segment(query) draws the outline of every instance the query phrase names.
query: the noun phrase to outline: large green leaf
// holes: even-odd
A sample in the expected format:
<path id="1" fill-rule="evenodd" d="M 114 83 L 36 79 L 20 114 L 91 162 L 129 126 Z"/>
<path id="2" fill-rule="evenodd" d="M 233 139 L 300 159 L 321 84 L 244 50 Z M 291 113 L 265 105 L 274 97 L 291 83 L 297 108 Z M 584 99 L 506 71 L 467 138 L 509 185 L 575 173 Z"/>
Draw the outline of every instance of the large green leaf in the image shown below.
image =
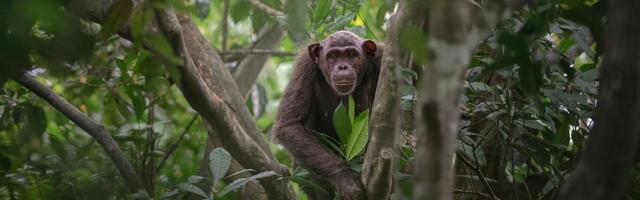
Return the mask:
<path id="1" fill-rule="evenodd" d="M 196 194 L 202 197 L 207 198 L 208 198 L 208 196 L 203 190 L 196 186 L 191 184 L 189 184 L 183 183 L 185 184 L 181 184 L 177 187 L 182 191 L 189 192 L 195 194 Z"/>
<path id="2" fill-rule="evenodd" d="M 277 175 L 275 172 L 271 171 L 267 171 L 255 175 L 248 178 L 240 178 L 235 180 L 224 188 L 217 196 L 218 197 L 222 197 L 229 193 L 242 187 L 251 181 L 272 176 Z"/>
<path id="3" fill-rule="evenodd" d="M 352 132 L 349 138 L 348 143 L 346 147 L 345 153 L 347 161 L 352 159 L 361 152 L 363 151 L 366 146 L 368 140 L 369 112 L 365 111 L 358 115 L 353 124 L 352 128 Z"/>
<path id="4" fill-rule="evenodd" d="M 352 96 L 349 96 L 348 101 L 349 117 L 350 121 L 353 122 L 354 122 L 355 114 L 355 104 L 354 100 Z"/>
<path id="5" fill-rule="evenodd" d="M 250 12 L 252 7 L 249 1 L 239 1 L 233 5 L 230 12 L 231 18 L 235 24 L 245 19 L 250 16 Z"/>
<path id="6" fill-rule="evenodd" d="M 212 150 L 209 155 L 210 162 L 209 164 L 210 172 L 212 176 L 212 180 L 214 187 L 218 182 L 221 178 L 223 178 L 229 168 L 231 160 L 231 155 L 225 150 L 221 148 L 217 148 L 213 150 Z"/>
<path id="7" fill-rule="evenodd" d="M 313 16 L 314 23 L 322 23 L 330 13 L 332 2 L 332 0 L 319 0 L 315 2 L 314 11 L 313 9 L 314 18 Z"/>
<path id="8" fill-rule="evenodd" d="M 142 119 L 144 115 L 144 113 L 146 109 L 146 100 L 139 86 L 135 85 L 130 85 L 132 86 L 126 87 L 126 88 L 129 98 L 131 99 L 135 114 L 137 118 L 138 119 Z"/>
<path id="9" fill-rule="evenodd" d="M 335 129 L 337 133 L 341 144 L 346 144 L 348 141 L 349 136 L 351 132 L 351 121 L 348 116 L 345 107 L 341 104 L 340 103 L 334 112 L 333 117 L 333 124 Z"/>

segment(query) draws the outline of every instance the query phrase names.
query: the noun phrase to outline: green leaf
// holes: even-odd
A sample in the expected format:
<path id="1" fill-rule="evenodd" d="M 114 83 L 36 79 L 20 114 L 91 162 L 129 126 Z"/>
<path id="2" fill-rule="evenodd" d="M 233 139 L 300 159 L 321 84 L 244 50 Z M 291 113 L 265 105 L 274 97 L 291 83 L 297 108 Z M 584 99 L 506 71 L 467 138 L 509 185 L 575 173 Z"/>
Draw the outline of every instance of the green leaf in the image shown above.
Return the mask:
<path id="1" fill-rule="evenodd" d="M 560 123 L 555 132 L 553 137 L 550 141 L 554 144 L 561 145 L 569 145 L 570 143 L 570 126 L 571 121 L 569 117 L 565 116 L 560 116 L 558 120 L 559 120 Z"/>
<path id="2" fill-rule="evenodd" d="M 227 178 L 230 177 L 231 177 L 244 173 L 249 173 L 257 171 L 253 169 L 242 169 L 244 170 L 240 170 L 234 173 L 228 175 Z"/>
<path id="3" fill-rule="evenodd" d="M 214 186 L 215 188 L 215 186 L 221 178 L 222 179 L 228 170 L 231 162 L 231 155 L 225 150 L 221 148 L 217 148 L 213 150 L 212 150 L 209 155 L 210 162 L 209 163 L 210 172 L 212 176 L 213 187 Z"/>
<path id="4" fill-rule="evenodd" d="M 412 54 L 415 58 L 416 64 L 424 64 L 426 61 L 427 49 L 426 42 L 426 38 L 424 34 L 422 29 L 417 26 L 414 25 L 402 28 L 399 35 L 400 39 L 400 43 L 402 47 L 409 49 Z"/>
<path id="5" fill-rule="evenodd" d="M 149 44 L 153 50 L 157 52 L 172 63 L 177 64 L 182 63 L 182 61 L 180 57 L 175 54 L 174 55 L 173 49 L 171 45 L 167 40 L 167 39 L 161 36 L 151 35 L 144 37 L 144 39 L 148 42 L 144 44 Z"/>
<path id="6" fill-rule="evenodd" d="M 192 184 L 196 184 L 200 182 L 204 179 L 205 179 L 205 177 L 194 175 L 189 177 L 188 178 L 188 183 Z"/>
<path id="7" fill-rule="evenodd" d="M 348 14 L 341 16 L 335 18 L 334 22 L 333 22 L 328 25 L 327 26 L 324 31 L 328 33 L 334 32 L 340 30 L 341 30 L 352 21 L 355 17 L 355 13 L 350 12 Z"/>
<path id="8" fill-rule="evenodd" d="M 539 63 L 534 63 L 524 62 L 519 64 L 521 66 L 518 71 L 519 80 L 518 84 L 522 90 L 526 93 L 531 94 L 535 94 L 539 93 L 539 90 L 543 83 L 543 76 L 542 65 Z"/>
<path id="9" fill-rule="evenodd" d="M 161 194 L 160 198 L 161 200 L 164 199 L 176 199 L 176 196 L 181 193 L 180 192 L 176 190 L 172 190 L 165 192 Z"/>
<path id="10" fill-rule="evenodd" d="M 35 139 L 39 140 L 39 139 L 44 132 L 46 128 L 47 124 L 47 119 L 44 111 L 42 108 L 32 105 L 27 105 L 25 109 L 26 115 L 23 115 L 22 119 L 23 125 L 20 134 L 22 138 L 26 140 Z"/>
<path id="11" fill-rule="evenodd" d="M 339 139 L 342 144 L 346 144 L 348 141 L 349 136 L 351 132 L 351 121 L 348 117 L 347 112 L 345 108 L 342 104 L 339 104 L 335 111 L 334 110 L 333 121 L 334 127 L 338 135 Z"/>
<path id="12" fill-rule="evenodd" d="M 376 13 L 375 21 L 375 25 L 378 27 L 382 27 L 383 26 L 385 21 L 384 18 L 387 10 L 387 6 L 386 3 L 382 3 L 380 7 L 378 9 Z"/>
<path id="13" fill-rule="evenodd" d="M 141 94 L 141 91 L 138 86 L 129 86 L 131 87 L 126 87 L 127 89 L 128 94 L 129 98 L 131 98 L 135 114 L 138 119 L 142 119 L 144 115 L 144 111 L 146 110 L 146 101 L 145 97 Z"/>
<path id="14" fill-rule="evenodd" d="M 288 1 L 285 3 L 286 21 L 286 25 L 288 32 L 288 34 L 291 38 L 296 44 L 303 44 L 309 37 L 308 32 L 306 25 L 309 21 L 308 12 L 309 14 L 309 8 L 306 1 Z"/>
<path id="15" fill-rule="evenodd" d="M 196 11 L 197 16 L 201 19 L 205 19 L 208 15 L 210 11 L 211 1 L 212 0 L 196 0 L 195 2 L 195 6 L 197 9 L 197 13 Z"/>
<path id="16" fill-rule="evenodd" d="M 350 95 L 348 99 L 349 118 L 351 122 L 354 122 L 355 114 L 355 105 L 353 97 Z"/>
<path id="17" fill-rule="evenodd" d="M 272 171 L 266 171 L 268 172 L 263 172 L 247 178 L 240 178 L 235 180 L 224 188 L 218 195 L 218 197 L 222 197 L 229 193 L 242 187 L 247 183 L 254 180 L 258 179 L 272 176 L 276 175 L 276 173 Z"/>
<path id="18" fill-rule="evenodd" d="M 190 184 L 181 184 L 177 187 L 182 191 L 193 193 L 205 198 L 208 198 L 208 195 L 201 189 L 194 185 Z"/>
<path id="19" fill-rule="evenodd" d="M 245 19 L 250 16 L 251 7 L 252 7 L 249 1 L 239 1 L 233 5 L 230 10 L 231 18 L 235 24 Z"/>
<path id="20" fill-rule="evenodd" d="M 331 194 L 318 184 L 301 176 L 292 176 L 288 177 L 289 180 L 298 184 L 298 185 L 305 186 L 311 188 L 312 188 L 317 191 L 322 191 L 320 192 L 327 194 L 327 195 Z"/>
<path id="21" fill-rule="evenodd" d="M 254 33 L 255 34 L 260 34 L 260 29 L 261 31 L 263 26 L 271 19 L 269 15 L 264 13 L 264 12 L 258 10 L 254 10 L 251 16 L 251 20 Z"/>
<path id="22" fill-rule="evenodd" d="M 318 137 L 323 143 L 328 145 L 332 150 L 336 152 L 342 157 L 344 157 L 344 153 L 342 148 L 340 147 L 345 146 L 342 144 L 346 144 L 348 139 L 348 133 L 345 138 L 345 142 L 338 141 L 336 140 L 332 137 L 323 133 L 315 131 L 316 135 L 317 133 L 319 137 Z M 350 131 L 350 127 L 348 130 Z"/>
<path id="23" fill-rule="evenodd" d="M 349 138 L 349 141 L 346 148 L 346 158 L 348 162 L 350 160 L 363 151 L 367 144 L 368 139 L 369 117 L 369 111 L 364 111 L 358 115 L 353 124 L 352 129 L 352 133 Z"/>
<path id="24" fill-rule="evenodd" d="M 542 121 L 538 119 L 534 120 L 535 119 L 526 119 L 522 120 L 515 120 L 514 123 L 521 126 L 537 130 L 542 131 L 548 131 L 548 125 Z"/>
<path id="25" fill-rule="evenodd" d="M 331 0 L 319 0 L 315 2 L 315 7 L 313 12 L 314 14 L 314 18 L 313 16 L 314 23 L 322 23 L 330 13 L 331 6 L 333 1 Z"/>
<path id="26" fill-rule="evenodd" d="M 122 27 L 128 21 L 129 17 L 132 12 L 134 6 L 133 1 L 123 0 L 116 0 L 114 5 L 110 6 L 108 13 L 106 22 L 103 23 L 102 30 L 102 35 L 106 37 L 114 33 Z"/>
<path id="27" fill-rule="evenodd" d="M 131 120 L 132 116 L 132 114 L 128 108 L 127 106 L 127 102 L 124 101 L 116 96 L 118 94 L 109 93 L 105 95 L 105 104 L 109 105 L 109 103 L 113 105 L 108 107 L 110 107 L 115 106 L 118 111 L 123 118 L 127 120 Z"/>

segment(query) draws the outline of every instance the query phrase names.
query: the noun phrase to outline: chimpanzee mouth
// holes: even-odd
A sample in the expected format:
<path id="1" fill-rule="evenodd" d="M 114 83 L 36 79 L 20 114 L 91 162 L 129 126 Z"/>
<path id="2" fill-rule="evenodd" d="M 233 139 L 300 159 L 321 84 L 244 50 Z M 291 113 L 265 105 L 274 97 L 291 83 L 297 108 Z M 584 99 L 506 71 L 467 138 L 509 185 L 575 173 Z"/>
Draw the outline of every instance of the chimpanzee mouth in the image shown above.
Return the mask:
<path id="1" fill-rule="evenodd" d="M 338 82 L 334 83 L 334 85 L 339 86 L 349 86 L 353 85 L 353 82 L 351 81 L 341 81 L 343 82 Z"/>
<path id="2" fill-rule="evenodd" d="M 341 96 L 345 96 L 351 94 L 355 89 L 355 84 L 352 82 L 338 82 L 340 83 L 335 83 L 333 84 L 333 88 L 336 93 Z"/>

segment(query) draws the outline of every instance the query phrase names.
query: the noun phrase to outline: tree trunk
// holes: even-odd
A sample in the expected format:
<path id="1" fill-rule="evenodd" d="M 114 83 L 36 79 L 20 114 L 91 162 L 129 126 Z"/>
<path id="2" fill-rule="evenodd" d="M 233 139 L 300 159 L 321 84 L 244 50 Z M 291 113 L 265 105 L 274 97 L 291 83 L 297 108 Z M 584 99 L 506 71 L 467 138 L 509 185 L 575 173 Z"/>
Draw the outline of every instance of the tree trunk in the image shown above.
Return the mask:
<path id="1" fill-rule="evenodd" d="M 440 0 L 431 2 L 429 13 L 429 28 L 427 66 L 422 76 L 422 80 L 419 88 L 417 110 L 418 115 L 416 124 L 418 140 L 416 153 L 414 199 L 428 199 L 439 200 L 452 199 L 452 164 L 455 135 L 457 131 L 459 114 L 458 106 L 462 83 L 460 79 L 470 59 L 470 51 L 467 45 L 467 27 L 469 16 L 469 3 L 462 0 Z"/>
<path id="2" fill-rule="evenodd" d="M 489 35 L 501 20 L 509 16 L 513 10 L 521 7 L 530 1 L 525 0 L 513 1 L 504 0 L 483 2 L 482 6 L 477 6 L 463 0 L 433 0 L 429 6 L 428 29 L 427 66 L 421 77 L 418 94 L 416 125 L 417 144 L 415 169 L 414 199 L 452 199 L 453 188 L 452 169 L 453 164 L 454 142 L 457 132 L 460 113 L 459 106 L 459 98 L 462 94 L 462 78 L 475 47 Z"/>
<path id="3" fill-rule="evenodd" d="M 637 150 L 638 136 L 640 129 L 640 95 L 640 58 L 640 22 L 633 17 L 640 8 L 640 1 L 609 1 L 606 24 L 603 62 L 600 71 L 600 83 L 597 106 L 594 118 L 595 123 L 587 141 L 584 153 L 576 169 L 571 175 L 559 199 L 621 199 L 624 189 L 624 185 L 634 161 L 634 154 Z"/>
<path id="4" fill-rule="evenodd" d="M 375 100 L 372 109 L 370 128 L 370 138 L 365 156 L 362 177 L 363 186 L 365 186 L 367 199 L 379 199 L 384 200 L 388 199 L 392 190 L 393 181 L 395 148 L 396 148 L 396 138 L 399 137 L 398 133 L 399 103 L 400 99 L 398 90 L 399 86 L 399 73 L 400 67 L 405 65 L 402 54 L 407 54 L 401 51 L 399 37 L 400 29 L 409 25 L 414 22 L 421 9 L 414 1 L 401 1 L 399 8 L 391 19 L 385 42 L 378 84 L 377 87 Z"/>

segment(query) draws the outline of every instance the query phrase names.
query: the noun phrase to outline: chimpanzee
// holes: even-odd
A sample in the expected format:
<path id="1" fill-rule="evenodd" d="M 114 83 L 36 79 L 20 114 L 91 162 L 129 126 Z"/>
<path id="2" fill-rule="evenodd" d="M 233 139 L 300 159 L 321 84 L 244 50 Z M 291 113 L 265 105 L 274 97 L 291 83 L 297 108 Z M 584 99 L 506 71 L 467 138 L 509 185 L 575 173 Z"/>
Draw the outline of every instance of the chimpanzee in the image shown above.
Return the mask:
<path id="1" fill-rule="evenodd" d="M 273 132 L 277 141 L 283 145 L 295 158 L 295 162 L 310 170 L 318 182 L 326 182 L 325 188 L 332 194 L 323 193 L 309 188 L 303 188 L 310 199 L 332 199 L 333 191 L 337 192 L 343 199 L 364 199 L 364 194 L 361 182 L 358 174 L 347 166 L 346 162 L 342 159 L 318 138 L 317 132 L 323 133 L 338 141 L 337 133 L 334 128 L 332 119 L 334 111 L 341 101 L 346 103 L 349 95 L 353 96 L 357 113 L 371 108 L 374 99 L 380 67 L 383 44 L 369 40 L 365 40 L 348 31 L 339 31 L 332 34 L 320 43 L 313 43 L 299 53 L 296 59 L 293 76 L 285 91 L 281 102 Z"/>

